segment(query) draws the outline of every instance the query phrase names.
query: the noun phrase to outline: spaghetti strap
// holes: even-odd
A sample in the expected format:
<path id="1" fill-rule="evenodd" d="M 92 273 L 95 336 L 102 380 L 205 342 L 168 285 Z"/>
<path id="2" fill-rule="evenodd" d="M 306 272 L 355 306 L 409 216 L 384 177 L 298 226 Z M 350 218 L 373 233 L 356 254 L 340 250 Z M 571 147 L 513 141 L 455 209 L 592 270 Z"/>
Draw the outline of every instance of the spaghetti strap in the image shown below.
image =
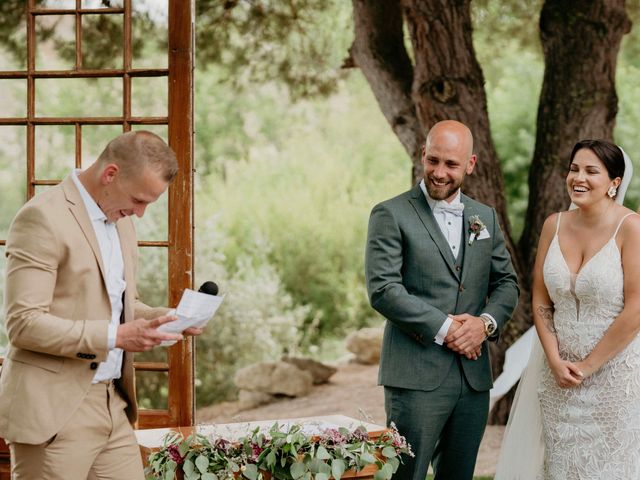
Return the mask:
<path id="1" fill-rule="evenodd" d="M 625 219 L 631 215 L 635 215 L 637 213 L 633 212 L 629 212 L 624 216 L 623 217 L 619 222 L 613 235 L 613 238 L 615 238 L 621 226 Z"/>
<path id="2" fill-rule="evenodd" d="M 558 212 L 557 222 L 555 234 L 557 237 L 559 230 L 560 224 L 562 212 Z"/>

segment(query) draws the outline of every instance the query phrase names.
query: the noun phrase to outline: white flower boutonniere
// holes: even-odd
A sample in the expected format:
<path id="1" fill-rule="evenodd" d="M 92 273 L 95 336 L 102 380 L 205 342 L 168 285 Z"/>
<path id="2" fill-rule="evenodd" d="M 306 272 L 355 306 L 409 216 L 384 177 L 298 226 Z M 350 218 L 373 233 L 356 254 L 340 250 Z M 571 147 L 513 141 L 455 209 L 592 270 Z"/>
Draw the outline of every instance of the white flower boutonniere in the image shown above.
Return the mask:
<path id="1" fill-rule="evenodd" d="M 469 217 L 469 240 L 468 244 L 471 245 L 478 237 L 483 230 L 487 230 L 485 225 L 480 218 L 479 215 L 473 215 Z"/>

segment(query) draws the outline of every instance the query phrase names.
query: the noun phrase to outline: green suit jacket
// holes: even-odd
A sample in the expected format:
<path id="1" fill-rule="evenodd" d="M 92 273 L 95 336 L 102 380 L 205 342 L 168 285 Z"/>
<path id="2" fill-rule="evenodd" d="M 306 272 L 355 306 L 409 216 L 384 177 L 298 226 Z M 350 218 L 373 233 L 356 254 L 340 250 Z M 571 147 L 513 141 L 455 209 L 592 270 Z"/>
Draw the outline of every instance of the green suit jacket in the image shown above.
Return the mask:
<path id="1" fill-rule="evenodd" d="M 497 322 L 499 332 L 509 319 L 517 303 L 519 292 L 516 277 L 494 209 L 473 200 L 462 193 L 461 200 L 465 207 L 463 218 L 464 256 L 458 266 L 419 185 L 409 191 L 375 206 L 370 216 L 365 263 L 367 288 L 372 307 L 387 319 L 383 340 L 378 383 L 387 386 L 429 391 L 437 388 L 449 372 L 451 365 L 459 355 L 446 346 L 435 344 L 434 338 L 448 315 L 467 313 L 476 316 L 484 312 L 491 314 Z M 480 359 L 473 361 L 461 356 L 462 367 L 467 380 L 472 388 L 478 391 L 489 390 L 493 385 L 488 347 L 484 342 Z M 477 214 L 489 233 L 489 238 L 476 240 L 469 246 L 469 218 Z"/>

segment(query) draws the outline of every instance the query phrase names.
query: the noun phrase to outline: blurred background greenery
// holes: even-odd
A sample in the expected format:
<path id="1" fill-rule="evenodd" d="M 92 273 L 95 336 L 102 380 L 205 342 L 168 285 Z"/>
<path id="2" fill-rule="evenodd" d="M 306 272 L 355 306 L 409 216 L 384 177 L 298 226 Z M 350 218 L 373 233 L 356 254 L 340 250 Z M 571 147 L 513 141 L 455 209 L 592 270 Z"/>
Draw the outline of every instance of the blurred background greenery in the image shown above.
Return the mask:
<path id="1" fill-rule="evenodd" d="M 224 305 L 197 342 L 197 402 L 200 407 L 235 397 L 232 377 L 236 369 L 259 360 L 277 358 L 284 353 L 303 354 L 330 361 L 344 354 L 342 344 L 346 333 L 360 327 L 381 324 L 382 320 L 368 305 L 364 284 L 364 246 L 369 211 L 376 203 L 410 188 L 411 162 L 382 115 L 360 70 L 340 68 L 353 38 L 350 2 L 339 0 L 305 0 L 295 19 L 275 5 L 259 19 L 251 9 L 235 9 L 233 16 L 223 9 L 225 1 L 197 0 L 197 58 L 195 102 L 196 147 L 195 152 L 196 284 L 214 279 L 226 295 Z M 511 223 L 517 240 L 526 208 L 528 170 L 534 147 L 537 106 L 544 67 L 538 39 L 537 21 L 541 2 L 506 2 L 499 0 L 473 1 L 474 45 L 485 75 L 492 133 L 504 173 Z M 617 90 L 620 101 L 615 137 L 640 169 L 640 137 L 634 130 L 640 126 L 640 39 L 635 28 L 625 38 L 618 63 Z M 79 85 L 50 82 L 36 99 L 39 113 L 55 116 L 95 111 L 108 112 L 122 98 L 121 85 L 88 80 Z M 5 239 L 9 223 L 24 199 L 25 140 L 23 127 L 0 127 L 0 232 Z M 134 50 L 141 65 L 166 66 L 166 17 L 162 14 L 166 1 L 133 1 L 140 34 Z M 62 178 L 73 165 L 74 128 L 40 127 L 39 178 Z M 141 249 L 139 289 L 145 303 L 166 304 L 166 254 L 159 249 Z M 0 7 L 0 70 L 19 69 L 23 46 L 18 29 L 9 24 L 8 0 Z M 41 61 L 56 65 L 68 62 L 69 51 L 63 23 L 43 26 Z M 134 85 L 135 107 L 142 115 L 166 112 L 166 85 Z M 26 89 L 21 81 L 0 80 L 0 116 L 19 116 L 26 106 Z M 153 206 L 138 226 L 140 239 L 151 240 L 166 237 L 166 203 Z M 83 157 L 90 163 L 108 140 L 119 133 L 118 127 L 96 127 L 86 130 Z M 141 405 L 148 407 L 166 406 L 164 382 L 152 374 L 139 382 Z M 99 67 L 118 55 L 108 37 L 121 34 L 117 26 L 96 23 L 87 27 L 104 46 L 103 53 L 90 61 Z M 635 210 L 640 202 L 640 180 L 636 174 L 627 195 L 627 205 Z M 160 349 L 144 359 L 163 359 L 166 354 Z M 166 138 L 166 126 L 153 130 Z M 0 345 L 6 346 L 6 336 L 1 335 Z"/>

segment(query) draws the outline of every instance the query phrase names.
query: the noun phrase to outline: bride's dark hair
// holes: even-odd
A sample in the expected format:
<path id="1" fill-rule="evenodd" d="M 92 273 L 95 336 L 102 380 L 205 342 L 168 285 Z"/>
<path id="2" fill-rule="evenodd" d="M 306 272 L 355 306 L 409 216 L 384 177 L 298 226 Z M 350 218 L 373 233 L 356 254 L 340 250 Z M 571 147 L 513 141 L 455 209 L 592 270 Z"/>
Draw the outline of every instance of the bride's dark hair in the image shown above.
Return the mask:
<path id="1" fill-rule="evenodd" d="M 611 180 L 618 177 L 622 178 L 625 170 L 625 163 L 622 151 L 618 146 L 605 140 L 592 140 L 586 139 L 578 142 L 573 148 L 570 158 L 570 165 L 578 151 L 585 148 L 590 150 L 601 160 L 605 167 Z"/>

